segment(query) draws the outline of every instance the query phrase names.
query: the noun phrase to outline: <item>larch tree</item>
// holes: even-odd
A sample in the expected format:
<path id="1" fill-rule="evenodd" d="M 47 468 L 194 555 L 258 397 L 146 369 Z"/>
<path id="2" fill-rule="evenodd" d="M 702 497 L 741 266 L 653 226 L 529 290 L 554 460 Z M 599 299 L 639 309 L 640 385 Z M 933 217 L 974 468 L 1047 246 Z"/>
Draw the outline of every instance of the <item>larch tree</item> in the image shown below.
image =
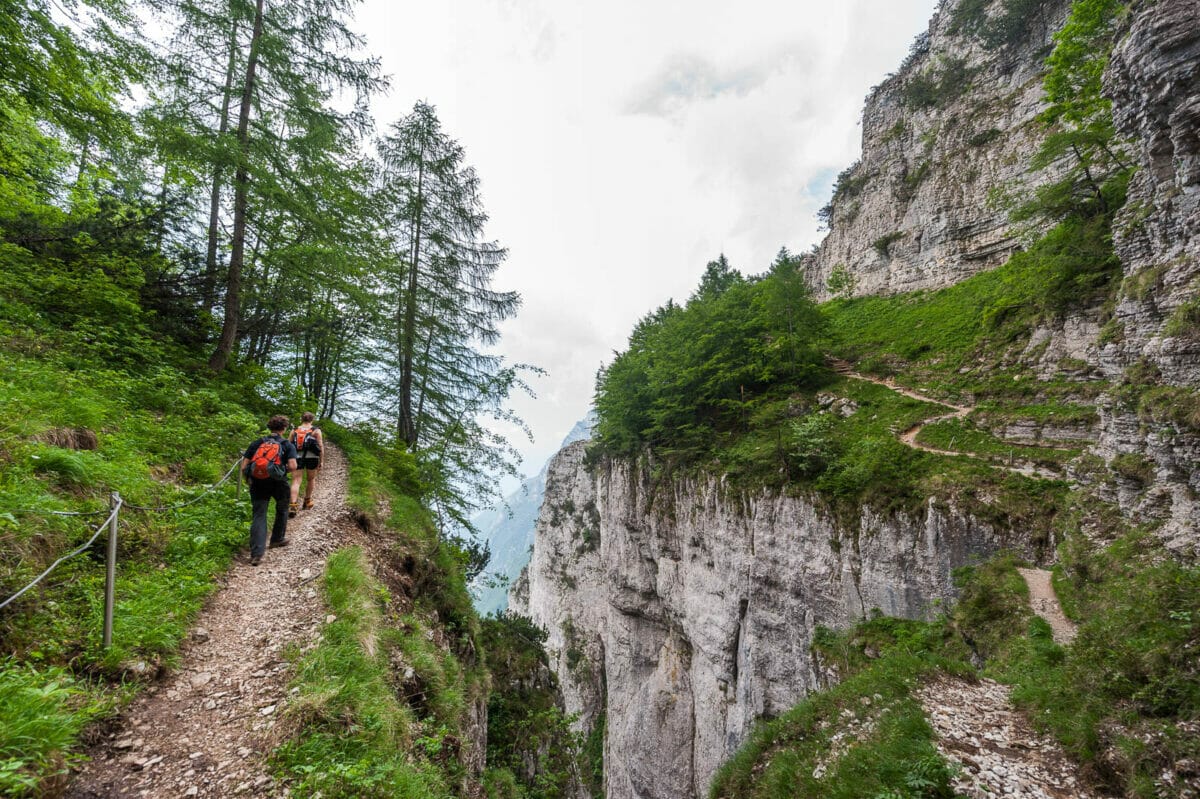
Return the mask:
<path id="1" fill-rule="evenodd" d="M 312 201 L 311 184 L 304 179 L 317 172 L 351 167 L 344 158 L 346 136 L 359 136 L 370 130 L 371 120 L 366 110 L 366 100 L 387 84 L 379 75 L 378 60 L 354 57 L 363 40 L 345 24 L 355 0 L 254 0 L 252 5 L 240 0 L 230 0 L 230 8 L 241 13 L 247 33 L 234 91 L 237 102 L 236 124 L 226 135 L 233 153 L 232 216 L 221 333 L 209 364 L 217 372 L 228 366 L 239 339 L 248 240 L 254 257 L 266 257 L 262 247 L 292 246 L 309 236 L 308 228 L 323 225 Z M 260 205 L 276 214 L 274 238 L 251 241 L 250 232 L 255 211 Z M 340 93 L 355 97 L 349 111 L 335 108 Z"/>
<path id="2" fill-rule="evenodd" d="M 489 416 L 508 423 L 518 423 L 503 407 L 511 390 L 525 387 L 520 377 L 523 367 L 509 365 L 483 349 L 497 341 L 499 323 L 513 315 L 521 304 L 518 293 L 493 290 L 491 282 L 507 251 L 483 235 L 488 216 L 483 209 L 478 176 L 465 162 L 464 148 L 443 132 L 434 107 L 421 101 L 379 141 L 379 187 L 390 254 L 386 296 L 391 308 L 390 340 L 394 348 L 385 367 L 398 440 L 422 456 L 432 472 L 445 477 L 446 498 L 489 489 L 479 477 L 490 467 L 504 468 L 514 455 L 504 438 L 491 432 L 480 420 Z M 446 506 L 444 515 L 466 522 L 462 506 Z"/>

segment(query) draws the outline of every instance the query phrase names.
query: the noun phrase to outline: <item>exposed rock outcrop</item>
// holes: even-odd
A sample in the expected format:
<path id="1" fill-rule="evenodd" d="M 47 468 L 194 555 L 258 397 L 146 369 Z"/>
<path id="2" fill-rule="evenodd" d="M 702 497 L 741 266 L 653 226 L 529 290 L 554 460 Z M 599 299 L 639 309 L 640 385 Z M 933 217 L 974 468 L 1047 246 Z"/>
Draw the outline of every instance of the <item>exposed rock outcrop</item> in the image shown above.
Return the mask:
<path id="1" fill-rule="evenodd" d="M 713 772 L 744 740 L 757 718 L 782 713 L 826 679 L 809 653 L 816 626 L 842 626 L 877 609 L 889 615 L 921 619 L 952 596 L 950 570 L 1005 547 L 1022 549 L 1023 541 L 951 507 L 929 506 L 916 516 L 879 516 L 865 509 L 858 519 L 841 519 L 806 498 L 766 492 L 751 496 L 728 490 L 719 481 L 657 478 L 652 465 L 610 461 L 588 469 L 582 442 L 565 448 L 551 464 L 528 580 L 528 606 L 519 608 L 551 631 L 548 643 L 568 707 L 589 728 L 606 707 L 606 786 L 609 799 L 680 799 L 704 796 Z"/>
<path id="2" fill-rule="evenodd" d="M 1110 378 L 1193 390 L 1200 386 L 1200 3 L 1195 0 L 1135 3 L 1127 30 L 1115 50 L 1105 77 L 1105 92 L 1112 98 L 1114 119 L 1120 133 L 1130 139 L 1139 167 L 1130 184 L 1128 201 L 1117 220 L 1113 239 L 1125 273 L 1122 294 L 1101 351 L 1100 364 Z M 1097 453 L 1106 458 L 1146 459 L 1146 480 L 1118 480 L 1109 495 L 1135 516 L 1163 520 L 1162 534 L 1174 548 L 1195 553 L 1200 542 L 1200 506 L 1195 497 L 1200 488 L 1200 413 L 1192 414 L 1187 405 L 1200 406 L 1195 394 L 1160 392 L 1158 411 L 1144 400 L 1144 392 L 1134 391 L 1126 397 L 1108 396 L 1101 406 L 1101 436 Z"/>
<path id="3" fill-rule="evenodd" d="M 831 678 L 809 654 L 817 626 L 843 627 L 877 608 L 889 615 L 920 619 L 953 595 L 951 569 L 1006 547 L 1036 558 L 1027 539 L 989 524 L 952 505 L 931 503 L 918 514 L 840 518 L 815 498 L 768 491 L 748 496 L 729 489 L 718 479 L 675 479 L 652 463 L 608 461 L 588 467 L 582 442 L 566 447 L 550 466 L 532 562 L 510 601 L 550 630 L 548 646 L 570 712 L 579 713 L 581 728 L 606 724 L 606 795 L 612 799 L 678 799 L 705 795 L 713 771 L 742 743 L 757 718 L 781 713 Z M 1161 535 L 1180 552 L 1196 552 L 1200 524 L 1200 398 L 1200 82 L 1200 0 L 1143 0 L 1132 5 L 1104 80 L 1119 132 L 1130 140 L 1139 166 L 1114 234 L 1126 279 L 1111 322 L 1099 308 L 1035 331 L 1022 358 L 1044 379 L 1124 381 L 1124 388 L 1099 402 L 1097 422 L 1012 424 L 1000 416 L 988 427 L 1012 441 L 1095 444 L 1071 475 L 1135 518 L 1162 520 Z M 1041 108 L 1043 57 L 1066 12 L 1067 0 L 1047 0 L 1019 37 L 990 48 L 953 27 L 958 0 L 945 0 L 912 58 L 869 96 L 863 118 L 863 161 L 848 173 L 833 204 L 830 235 L 806 263 L 808 280 L 820 297 L 834 273 L 844 277 L 842 293 L 888 293 L 947 285 L 1000 263 L 1020 243 L 1004 208 L 988 200 L 994 189 L 1022 191 L 1057 177 L 1053 169 L 1034 174 L 1027 165 L 1044 133 L 1034 120 Z M 912 99 L 920 80 L 939 98 L 931 102 Z"/>
<path id="4" fill-rule="evenodd" d="M 836 269 L 850 274 L 856 294 L 893 293 L 948 285 L 1003 262 L 1021 242 L 997 190 L 1016 196 L 1055 178 L 1054 169 L 1035 173 L 1028 165 L 1044 134 L 1036 118 L 1042 109 L 1043 60 L 1070 4 L 1065 0 L 1048 0 L 1026 19 L 1010 42 L 985 46 L 958 12 L 960 0 L 943 0 L 925 35 L 918 39 L 906 64 L 869 94 L 862 117 L 862 157 L 846 175 L 833 202 L 829 233 L 806 266 L 809 282 L 820 299 L 833 295 L 827 286 Z M 992 2 L 985 11 L 993 17 L 1001 13 L 1001 3 Z"/>

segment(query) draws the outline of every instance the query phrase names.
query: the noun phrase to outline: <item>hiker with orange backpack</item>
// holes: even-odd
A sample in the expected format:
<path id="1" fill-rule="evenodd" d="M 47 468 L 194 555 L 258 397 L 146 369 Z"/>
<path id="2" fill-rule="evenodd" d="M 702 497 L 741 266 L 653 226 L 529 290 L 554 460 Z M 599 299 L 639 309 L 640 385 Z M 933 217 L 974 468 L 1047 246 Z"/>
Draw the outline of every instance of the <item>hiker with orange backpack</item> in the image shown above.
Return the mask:
<path id="1" fill-rule="evenodd" d="M 286 529 L 288 516 L 285 504 L 290 499 L 289 475 L 297 470 L 297 451 L 292 443 L 281 435 L 290 426 L 287 416 L 277 415 L 270 418 L 267 424 L 270 434 L 251 443 L 244 454 L 243 476 L 248 480 L 253 513 L 250 531 L 251 545 L 251 565 L 258 566 L 267 546 L 267 512 L 271 499 L 276 502 L 275 515 L 269 545 L 273 547 L 287 546 Z"/>
<path id="2" fill-rule="evenodd" d="M 314 416 L 313 412 L 303 412 L 301 425 L 292 432 L 290 439 L 298 454 L 298 467 L 292 476 L 289 517 L 294 517 L 298 511 L 299 490 L 302 480 L 305 482 L 304 510 L 311 509 L 313 505 L 312 496 L 317 476 L 320 469 L 323 446 L 323 433 L 313 425 Z"/>

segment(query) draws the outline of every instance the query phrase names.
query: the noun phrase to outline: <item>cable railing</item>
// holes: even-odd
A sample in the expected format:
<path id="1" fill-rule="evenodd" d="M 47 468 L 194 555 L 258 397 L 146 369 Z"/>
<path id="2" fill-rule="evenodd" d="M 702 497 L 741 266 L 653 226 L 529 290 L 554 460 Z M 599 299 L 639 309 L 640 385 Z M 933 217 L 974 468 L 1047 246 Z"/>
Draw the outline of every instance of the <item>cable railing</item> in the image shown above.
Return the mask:
<path id="1" fill-rule="evenodd" d="M 220 480 L 195 497 L 180 503 L 161 506 L 141 506 L 128 503 L 115 490 L 110 496 L 109 509 L 97 511 L 66 511 L 31 509 L 18 509 L 17 513 L 74 517 L 81 517 L 108 513 L 107 517 L 93 532 L 87 541 L 70 552 L 60 557 L 29 583 L 0 603 L 0 611 L 37 585 L 60 565 L 90 549 L 103 532 L 108 531 L 103 629 L 103 648 L 111 647 L 114 609 L 117 544 L 120 512 L 122 508 L 144 512 L 167 512 L 191 506 L 213 493 L 229 481 L 242 465 L 243 459 L 239 457 Z M 236 481 L 238 499 L 241 495 L 241 479 Z"/>

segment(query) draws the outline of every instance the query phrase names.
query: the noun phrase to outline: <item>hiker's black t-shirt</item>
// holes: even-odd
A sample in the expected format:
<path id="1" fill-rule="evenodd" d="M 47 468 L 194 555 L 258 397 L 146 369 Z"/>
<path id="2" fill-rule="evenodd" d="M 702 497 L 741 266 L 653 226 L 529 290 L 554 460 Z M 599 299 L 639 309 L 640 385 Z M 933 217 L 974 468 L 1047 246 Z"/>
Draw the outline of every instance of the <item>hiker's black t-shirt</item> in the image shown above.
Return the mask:
<path id="1" fill-rule="evenodd" d="M 287 467 L 289 460 L 298 458 L 297 451 L 293 443 L 278 435 L 273 435 L 256 440 L 248 447 L 243 457 L 248 461 L 252 459 L 255 453 L 261 444 L 266 441 L 275 441 L 281 443 L 281 461 L 284 467 Z"/>

